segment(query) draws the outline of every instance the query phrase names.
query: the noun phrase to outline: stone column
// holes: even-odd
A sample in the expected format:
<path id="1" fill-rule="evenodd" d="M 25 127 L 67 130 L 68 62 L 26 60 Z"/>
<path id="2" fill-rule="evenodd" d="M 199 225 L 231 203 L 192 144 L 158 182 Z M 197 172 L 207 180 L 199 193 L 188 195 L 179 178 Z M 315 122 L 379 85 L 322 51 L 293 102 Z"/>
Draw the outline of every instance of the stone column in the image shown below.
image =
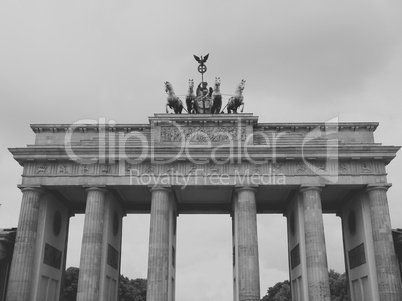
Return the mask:
<path id="1" fill-rule="evenodd" d="M 305 245 L 306 255 L 307 279 L 309 301 L 330 301 L 330 293 L 327 260 L 325 243 L 324 230 L 320 192 L 321 194 L 321 188 L 313 186 L 301 188 L 304 216 Z"/>
<path id="2" fill-rule="evenodd" d="M 151 189 L 152 196 L 150 226 L 148 265 L 147 288 L 147 292 L 146 301 L 168 301 L 169 265 L 169 215 L 170 209 L 169 198 L 170 190 L 162 187 L 156 187 Z"/>
<path id="3" fill-rule="evenodd" d="M 14 250 L 11 266 L 6 300 L 11 301 L 30 301 L 32 276 L 35 257 L 35 253 L 39 212 L 40 202 L 40 196 L 43 191 L 41 189 L 33 187 L 23 187 L 21 189 L 23 193 L 22 201 Z"/>
<path id="4" fill-rule="evenodd" d="M 235 211 L 235 221 L 237 229 L 237 245 L 236 249 L 237 253 L 238 275 L 239 297 L 239 301 L 260 301 L 260 288 L 259 267 L 258 248 L 257 225 L 257 217 L 255 193 L 255 189 L 251 187 L 242 187 L 237 189 L 234 207 Z"/>
<path id="5" fill-rule="evenodd" d="M 386 193 L 390 185 L 369 185 L 367 189 L 369 198 L 369 202 L 373 240 L 375 260 L 377 273 L 380 301 L 398 301 L 402 300 L 401 278 L 398 267 L 398 261 L 396 257 L 392 235 L 390 218 Z"/>
<path id="6" fill-rule="evenodd" d="M 98 187 L 92 187 L 87 189 L 87 197 L 83 235 L 81 250 L 80 267 L 77 295 L 77 301 L 99 301 L 100 279 L 101 264 L 102 254 L 103 228 L 104 224 L 104 210 L 106 189 Z"/>

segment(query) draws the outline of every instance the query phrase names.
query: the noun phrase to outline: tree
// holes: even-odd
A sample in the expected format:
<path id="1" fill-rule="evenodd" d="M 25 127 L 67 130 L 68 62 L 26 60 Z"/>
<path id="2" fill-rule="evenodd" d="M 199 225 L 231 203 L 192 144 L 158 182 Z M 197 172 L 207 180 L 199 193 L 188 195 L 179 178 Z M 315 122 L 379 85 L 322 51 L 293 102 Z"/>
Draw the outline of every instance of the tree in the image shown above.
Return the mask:
<path id="1" fill-rule="evenodd" d="M 70 267 L 66 270 L 65 274 L 64 283 L 64 290 L 63 297 L 64 295 L 64 300 L 71 301 L 75 301 L 77 296 L 78 279 L 79 273 L 79 268 L 74 267 Z"/>
<path id="2" fill-rule="evenodd" d="M 288 280 L 284 280 L 286 281 L 276 283 L 274 286 L 269 288 L 266 295 L 262 298 L 262 301 L 291 301 L 291 295 L 290 284 Z"/>
<path id="3" fill-rule="evenodd" d="M 119 292 L 119 299 L 126 301 L 146 301 L 147 280 L 145 279 L 138 278 L 133 280 L 123 276 L 124 275 L 120 275 Z"/>
<path id="4" fill-rule="evenodd" d="M 348 282 L 346 277 L 346 273 L 342 274 L 338 273 L 331 269 L 329 272 L 329 280 L 331 297 L 331 301 L 348 301 Z M 286 281 L 276 283 L 273 287 L 269 287 L 267 293 L 260 301 L 291 301 L 291 293 L 290 284 L 288 280 L 284 280 Z"/>
<path id="5" fill-rule="evenodd" d="M 147 283 L 146 279 L 140 279 L 142 278 L 134 279 L 130 279 L 120 274 L 119 289 L 119 300 L 130 301 L 146 301 L 146 295 Z M 65 271 L 64 289 L 63 296 L 65 301 L 75 301 L 77 297 L 78 278 L 79 274 L 79 268 L 74 267 L 70 267 Z"/>
<path id="6" fill-rule="evenodd" d="M 342 274 L 338 273 L 335 271 L 331 269 L 329 273 L 329 278 L 331 297 L 331 301 L 348 301 L 348 282 L 346 277 L 346 273 Z"/>

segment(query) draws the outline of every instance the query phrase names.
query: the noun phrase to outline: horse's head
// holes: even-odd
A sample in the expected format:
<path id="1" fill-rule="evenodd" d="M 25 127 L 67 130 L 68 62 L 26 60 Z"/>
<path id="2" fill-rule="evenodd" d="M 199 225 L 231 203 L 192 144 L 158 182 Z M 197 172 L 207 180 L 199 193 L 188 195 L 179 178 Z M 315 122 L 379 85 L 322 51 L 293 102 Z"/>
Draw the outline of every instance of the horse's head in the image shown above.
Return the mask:
<path id="1" fill-rule="evenodd" d="M 220 77 L 215 77 L 215 84 L 214 82 L 215 88 L 219 88 L 221 84 L 221 80 Z"/>
<path id="2" fill-rule="evenodd" d="M 165 84 L 165 92 L 168 93 L 172 91 L 173 89 L 172 85 L 167 81 L 163 83 Z"/>
<path id="3" fill-rule="evenodd" d="M 236 92 L 242 92 L 244 89 L 245 85 L 245 81 L 246 82 L 243 78 L 237 87 Z"/>
<path id="4" fill-rule="evenodd" d="M 192 89 L 194 88 L 194 83 L 193 79 L 189 79 L 189 88 Z"/>

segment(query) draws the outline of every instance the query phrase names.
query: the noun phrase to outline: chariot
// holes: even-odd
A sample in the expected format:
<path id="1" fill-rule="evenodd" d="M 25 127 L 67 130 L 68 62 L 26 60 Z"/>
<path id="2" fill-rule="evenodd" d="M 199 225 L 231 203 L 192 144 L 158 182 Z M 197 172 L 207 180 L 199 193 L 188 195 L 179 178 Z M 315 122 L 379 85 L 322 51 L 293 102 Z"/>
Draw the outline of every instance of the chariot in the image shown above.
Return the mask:
<path id="1" fill-rule="evenodd" d="M 221 114 L 226 107 L 227 109 L 227 113 L 237 113 L 237 109 L 241 107 L 240 112 L 243 112 L 244 106 L 244 102 L 242 93 L 244 89 L 245 80 L 241 80 L 241 81 L 236 88 L 235 93 L 231 95 L 226 106 L 221 111 L 222 105 L 222 95 L 220 91 L 221 80 L 220 77 L 215 77 L 214 88 L 208 88 L 208 83 L 204 81 L 203 74 L 207 69 L 204 63 L 205 63 L 208 58 L 209 54 L 204 57 L 193 56 L 199 64 L 198 70 L 202 75 L 202 80 L 194 93 L 194 83 L 193 79 L 189 79 L 189 88 L 186 97 L 186 105 L 187 109 L 184 108 L 183 103 L 175 93 L 172 86 L 169 82 L 165 82 L 165 90 L 167 94 L 166 113 L 169 113 L 168 108 L 173 109 L 175 114 L 181 114 L 183 109 L 190 114 Z"/>
<path id="2" fill-rule="evenodd" d="M 197 98 L 196 96 L 194 103 L 196 112 L 200 114 L 211 114 L 212 112 L 212 105 L 213 101 L 211 97 L 207 96 L 198 96 Z"/>

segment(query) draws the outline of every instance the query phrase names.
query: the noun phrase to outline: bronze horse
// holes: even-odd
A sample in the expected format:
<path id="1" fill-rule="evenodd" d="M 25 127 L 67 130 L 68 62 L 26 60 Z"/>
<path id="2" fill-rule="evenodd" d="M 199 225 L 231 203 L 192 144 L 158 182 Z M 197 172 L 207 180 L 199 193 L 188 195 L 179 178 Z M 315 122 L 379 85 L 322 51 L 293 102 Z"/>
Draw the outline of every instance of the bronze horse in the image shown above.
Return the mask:
<path id="1" fill-rule="evenodd" d="M 212 97 L 212 104 L 211 113 L 214 114 L 219 114 L 221 110 L 222 104 L 222 96 L 220 91 L 220 87 L 221 83 L 220 77 L 215 77 L 214 90 L 213 88 Z"/>
<path id="2" fill-rule="evenodd" d="M 168 108 L 169 107 L 173 110 L 175 114 L 181 114 L 183 109 L 183 104 L 181 100 L 176 95 L 173 89 L 173 86 L 167 81 L 163 84 L 165 84 L 165 90 L 168 95 L 167 98 L 166 109 L 166 113 L 169 113 Z"/>
<path id="3" fill-rule="evenodd" d="M 238 85 L 235 92 L 235 95 L 233 96 L 228 100 L 227 109 L 228 114 L 232 113 L 237 113 L 237 110 L 241 105 L 242 107 L 240 112 L 243 112 L 244 108 L 244 99 L 242 93 L 244 89 L 245 83 L 246 82 L 243 78 L 240 83 Z"/>
<path id="4" fill-rule="evenodd" d="M 194 83 L 193 79 L 189 79 L 189 89 L 186 96 L 186 100 L 187 112 L 190 114 L 194 114 L 198 113 L 198 109 L 196 105 L 195 106 L 195 101 L 196 97 L 194 91 Z"/>

